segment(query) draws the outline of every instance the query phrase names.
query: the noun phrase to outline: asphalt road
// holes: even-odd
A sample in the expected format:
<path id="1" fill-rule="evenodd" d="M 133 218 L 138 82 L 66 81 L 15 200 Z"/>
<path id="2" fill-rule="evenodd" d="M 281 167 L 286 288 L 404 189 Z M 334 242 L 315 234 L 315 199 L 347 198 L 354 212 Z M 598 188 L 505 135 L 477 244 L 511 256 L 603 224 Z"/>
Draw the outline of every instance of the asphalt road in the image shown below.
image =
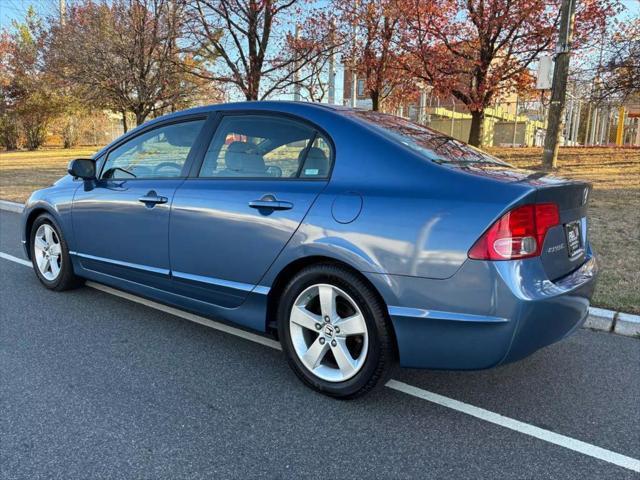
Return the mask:
<path id="1" fill-rule="evenodd" d="M 88 287 L 57 294 L 42 288 L 29 267 L 0 258 L 0 473 L 1 479 L 61 479 L 304 478 L 639 479 L 637 472 L 385 387 L 357 401 L 336 401 L 310 391 L 295 378 L 278 351 Z M 640 340 L 584 330 L 566 340 L 545 349 L 518 363 L 483 372 L 441 372 L 401 369 L 393 376 L 396 380 L 636 459 L 640 459 Z M 0 211 L 0 252 L 22 258 L 16 214 Z"/>

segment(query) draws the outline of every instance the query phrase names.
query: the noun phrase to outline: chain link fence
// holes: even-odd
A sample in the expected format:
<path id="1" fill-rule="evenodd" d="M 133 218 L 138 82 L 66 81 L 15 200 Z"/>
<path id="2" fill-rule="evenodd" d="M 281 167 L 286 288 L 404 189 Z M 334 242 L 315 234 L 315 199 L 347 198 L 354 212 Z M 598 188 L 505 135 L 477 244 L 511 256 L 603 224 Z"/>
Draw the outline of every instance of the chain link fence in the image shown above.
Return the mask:
<path id="1" fill-rule="evenodd" d="M 560 142 L 560 146 L 640 146 L 640 104 L 608 102 L 595 102 L 587 98 L 582 98 L 568 94 L 564 118 L 564 126 Z M 507 100 L 496 102 L 485 110 L 482 140 L 483 145 L 490 146 L 510 147 L 543 146 L 546 133 L 546 121 L 548 110 L 548 98 L 541 96 L 537 99 L 520 99 L 515 96 Z M 463 103 L 453 98 L 443 98 L 435 95 L 423 94 L 417 103 L 405 105 L 393 112 L 463 141 L 468 141 L 471 124 L 471 113 Z"/>

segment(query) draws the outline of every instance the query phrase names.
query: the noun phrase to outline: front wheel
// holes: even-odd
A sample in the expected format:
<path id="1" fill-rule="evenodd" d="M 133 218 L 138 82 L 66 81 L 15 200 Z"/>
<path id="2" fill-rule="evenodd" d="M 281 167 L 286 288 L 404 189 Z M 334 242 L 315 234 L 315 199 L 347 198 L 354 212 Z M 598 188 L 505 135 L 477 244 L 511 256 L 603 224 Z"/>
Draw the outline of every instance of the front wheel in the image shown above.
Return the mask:
<path id="1" fill-rule="evenodd" d="M 287 359 L 292 369 L 305 384 L 324 394 L 339 398 L 355 398 L 384 383 L 388 377 L 395 359 L 393 333 L 382 303 L 369 286 L 356 274 L 340 266 L 328 264 L 306 267 L 294 277 L 285 288 L 278 308 L 278 320 L 279 336 Z"/>
<path id="2" fill-rule="evenodd" d="M 31 230 L 30 243 L 31 258 L 34 269 L 38 278 L 44 286 L 52 290 L 61 291 L 76 287 L 82 283 L 81 279 L 74 274 L 67 245 L 55 220 L 49 214 L 41 214 L 34 222 Z"/>

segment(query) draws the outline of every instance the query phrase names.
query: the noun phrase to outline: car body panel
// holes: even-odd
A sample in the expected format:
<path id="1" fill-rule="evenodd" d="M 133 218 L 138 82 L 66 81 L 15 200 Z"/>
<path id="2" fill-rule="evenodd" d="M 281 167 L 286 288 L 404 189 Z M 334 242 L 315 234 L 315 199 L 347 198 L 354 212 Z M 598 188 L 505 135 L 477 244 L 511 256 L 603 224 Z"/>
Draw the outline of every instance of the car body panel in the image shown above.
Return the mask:
<path id="1" fill-rule="evenodd" d="M 171 200 L 177 187 L 182 183 L 183 179 L 144 180 L 126 181 L 118 180 L 100 181 L 88 188 L 77 188 L 74 199 L 72 219 L 75 235 L 74 249 L 71 254 L 78 257 L 83 268 L 143 282 L 147 281 L 152 286 L 168 288 L 170 283 L 169 244 L 169 224 Z M 145 197 L 150 191 L 168 199 L 167 203 L 148 206 L 140 202 L 138 198 Z"/>
<path id="2" fill-rule="evenodd" d="M 577 328 L 586 319 L 598 269 L 596 259 L 589 249 L 588 259 L 580 268 L 559 282 L 541 281 L 545 274 L 540 262 L 535 259 L 505 262 L 492 262 L 468 260 L 455 276 L 447 280 L 421 279 L 410 277 L 367 273 L 367 277 L 385 298 L 398 340 L 401 365 L 406 367 L 444 369 L 472 369 L 487 368 L 520 359 L 547 345 L 560 340 Z"/>
<path id="3" fill-rule="evenodd" d="M 586 237 L 586 202 L 578 203 L 586 185 L 500 166 L 439 164 L 426 160 L 407 146 L 393 140 L 335 107 L 287 102 L 254 102 L 203 107 L 152 120 L 97 153 L 98 167 L 113 146 L 149 128 L 193 116 L 209 117 L 189 163 L 188 176 L 168 182 L 162 191 L 171 201 L 148 210 L 133 203 L 140 191 L 101 192 L 99 206 L 95 182 L 64 178 L 53 186 L 34 193 L 25 207 L 23 237 L 26 242 L 30 217 L 39 211 L 51 211 L 63 230 L 71 251 L 82 254 L 72 257 L 76 274 L 187 310 L 263 332 L 269 328 L 268 307 L 276 285 L 291 266 L 308 259 L 335 260 L 359 272 L 386 303 L 395 333 L 401 365 L 411 367 L 465 369 L 486 368 L 523 357 L 565 336 L 584 320 L 597 275 L 597 264 Z M 335 159 L 330 177 L 327 181 L 195 179 L 197 168 L 220 113 L 262 112 L 297 117 L 325 133 L 332 143 Z M 580 220 L 585 250 L 574 261 L 558 255 L 557 245 L 565 240 L 562 226 L 551 228 L 543 248 L 552 249 L 541 257 L 512 261 L 470 261 L 467 251 L 490 225 L 513 207 L 539 201 L 559 202 L 562 222 Z M 266 193 L 295 204 L 293 209 L 268 213 L 250 209 L 246 204 Z M 117 243 L 116 235 L 126 232 L 128 242 Z M 141 190 L 164 187 L 141 183 Z M 135 242 L 129 252 L 116 247 Z"/>
<path id="4" fill-rule="evenodd" d="M 171 245 L 171 264 L 176 291 L 191 295 L 198 299 L 226 307 L 238 307 L 278 256 L 296 230 L 320 191 L 325 187 L 327 181 L 234 180 L 188 179 L 179 188 L 173 200 L 169 241 Z M 286 210 L 266 210 L 251 208 L 248 203 L 271 194 L 276 200 L 290 202 L 293 208 Z"/>

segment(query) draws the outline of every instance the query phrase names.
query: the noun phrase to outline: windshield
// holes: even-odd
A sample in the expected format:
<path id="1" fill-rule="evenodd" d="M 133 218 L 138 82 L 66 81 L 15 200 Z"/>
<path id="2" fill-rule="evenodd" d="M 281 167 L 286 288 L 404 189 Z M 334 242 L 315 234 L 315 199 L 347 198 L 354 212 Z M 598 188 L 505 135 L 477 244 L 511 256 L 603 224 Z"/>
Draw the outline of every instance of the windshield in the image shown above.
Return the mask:
<path id="1" fill-rule="evenodd" d="M 485 163 L 508 166 L 508 164 L 476 148 L 437 131 L 402 118 L 374 111 L 358 110 L 351 110 L 349 114 L 356 116 L 380 131 L 386 136 L 407 146 L 431 161 L 438 163 Z"/>

